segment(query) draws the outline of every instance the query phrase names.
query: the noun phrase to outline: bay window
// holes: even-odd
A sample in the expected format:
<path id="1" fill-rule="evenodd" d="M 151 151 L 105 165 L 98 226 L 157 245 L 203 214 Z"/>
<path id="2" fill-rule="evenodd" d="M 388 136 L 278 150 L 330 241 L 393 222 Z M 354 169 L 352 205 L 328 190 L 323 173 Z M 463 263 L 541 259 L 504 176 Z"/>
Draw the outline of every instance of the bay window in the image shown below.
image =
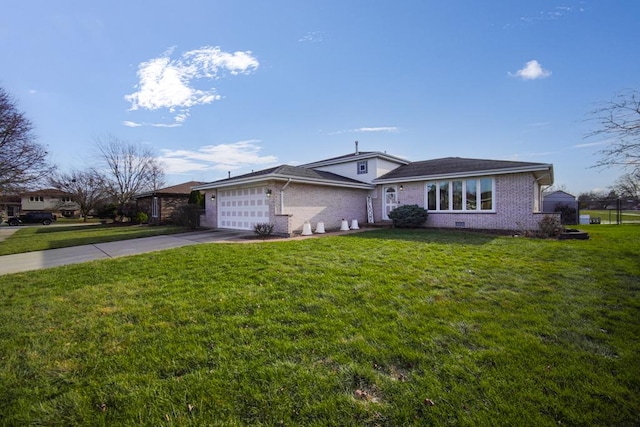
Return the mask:
<path id="1" fill-rule="evenodd" d="M 492 178 L 479 178 L 474 179 L 428 182 L 426 186 L 427 211 L 452 211 L 456 212 L 489 211 L 493 211 L 494 207 L 494 182 L 496 181 Z"/>

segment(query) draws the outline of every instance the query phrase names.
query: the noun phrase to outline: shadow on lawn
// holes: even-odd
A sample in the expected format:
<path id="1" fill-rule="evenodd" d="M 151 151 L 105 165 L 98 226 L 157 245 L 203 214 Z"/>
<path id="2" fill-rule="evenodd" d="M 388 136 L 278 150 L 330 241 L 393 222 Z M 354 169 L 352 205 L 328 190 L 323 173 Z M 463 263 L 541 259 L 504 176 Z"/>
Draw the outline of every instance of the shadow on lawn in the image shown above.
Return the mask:
<path id="1" fill-rule="evenodd" d="M 356 239 L 378 239 L 401 240 L 415 242 L 453 244 L 478 245 L 484 245 L 506 234 L 502 233 L 492 233 L 488 231 L 454 230 L 455 229 L 383 229 L 368 232 L 351 234 L 340 237 Z"/>

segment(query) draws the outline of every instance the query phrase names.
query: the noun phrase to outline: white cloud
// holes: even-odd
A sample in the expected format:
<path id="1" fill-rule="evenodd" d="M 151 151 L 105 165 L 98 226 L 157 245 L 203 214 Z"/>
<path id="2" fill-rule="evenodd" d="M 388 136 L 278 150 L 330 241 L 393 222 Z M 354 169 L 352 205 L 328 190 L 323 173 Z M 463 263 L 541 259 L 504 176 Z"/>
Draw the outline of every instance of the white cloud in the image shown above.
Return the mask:
<path id="1" fill-rule="evenodd" d="M 573 145 L 573 148 L 585 148 L 597 146 L 605 145 L 609 143 L 608 141 L 601 141 L 599 142 L 585 143 Z"/>
<path id="2" fill-rule="evenodd" d="M 396 127 L 364 127 L 356 129 L 355 128 L 355 132 L 396 132 L 400 130 Z"/>
<path id="3" fill-rule="evenodd" d="M 133 128 L 143 126 L 143 125 L 144 124 L 135 122 L 129 121 L 124 121 L 121 123 L 125 126 Z"/>
<path id="4" fill-rule="evenodd" d="M 309 32 L 304 36 L 302 37 L 297 41 L 302 42 L 309 42 L 313 43 L 322 42 L 323 40 L 323 33 L 321 32 Z"/>
<path id="5" fill-rule="evenodd" d="M 518 77 L 524 80 L 534 80 L 548 77 L 552 74 L 551 71 L 544 69 L 540 63 L 536 60 L 531 60 L 526 63 L 524 67 L 516 71 L 516 73 L 507 73 L 512 77 Z"/>
<path id="6" fill-rule="evenodd" d="M 521 24 L 526 25 L 534 25 L 539 22 L 552 21 L 559 21 L 572 14 L 585 12 L 585 8 L 582 5 L 583 1 L 573 1 L 574 6 L 557 6 L 551 9 L 539 10 L 520 17 L 517 23 L 504 25 L 503 29 L 508 29 L 516 27 Z"/>
<path id="7" fill-rule="evenodd" d="M 329 133 L 331 135 L 347 133 L 356 133 L 379 132 L 394 133 L 400 131 L 400 128 L 393 126 L 382 126 L 380 127 L 364 127 L 353 129 L 342 130 Z"/>
<path id="8" fill-rule="evenodd" d="M 158 159 L 167 165 L 167 173 L 177 174 L 195 171 L 203 171 L 207 170 L 224 171 L 236 170 L 253 165 L 268 165 L 277 163 L 277 157 L 273 156 L 262 156 L 259 154 L 261 147 L 257 144 L 260 140 L 248 140 L 229 144 L 212 145 L 204 146 L 196 150 L 170 150 L 166 149 L 162 150 L 162 154 Z"/>
<path id="9" fill-rule="evenodd" d="M 134 87 L 138 90 L 133 93 L 124 96 L 125 100 L 131 104 L 130 110 L 146 109 L 151 111 L 161 109 L 167 109 L 174 117 L 175 124 L 181 125 L 189 115 L 189 109 L 195 106 L 209 104 L 222 98 L 214 88 L 200 89 L 193 86 L 197 80 L 216 80 L 227 75 L 250 74 L 258 68 L 259 62 L 249 51 L 225 52 L 218 47 L 205 46 L 199 49 L 186 52 L 176 59 L 171 58 L 174 49 L 170 49 L 161 56 L 139 64 L 137 74 L 139 81 Z"/>

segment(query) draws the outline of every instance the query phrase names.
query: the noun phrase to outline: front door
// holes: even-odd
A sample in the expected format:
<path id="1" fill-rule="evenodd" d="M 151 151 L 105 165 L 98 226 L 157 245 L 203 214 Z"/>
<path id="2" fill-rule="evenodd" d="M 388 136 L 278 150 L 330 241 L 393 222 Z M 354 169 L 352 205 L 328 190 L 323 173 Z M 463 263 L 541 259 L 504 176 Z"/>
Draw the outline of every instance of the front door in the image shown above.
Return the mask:
<path id="1" fill-rule="evenodd" d="M 383 190 L 384 195 L 383 202 L 384 203 L 383 210 L 383 219 L 388 220 L 390 219 L 388 215 L 393 210 L 398 206 L 397 197 L 397 189 L 394 185 L 393 187 L 384 187 Z"/>

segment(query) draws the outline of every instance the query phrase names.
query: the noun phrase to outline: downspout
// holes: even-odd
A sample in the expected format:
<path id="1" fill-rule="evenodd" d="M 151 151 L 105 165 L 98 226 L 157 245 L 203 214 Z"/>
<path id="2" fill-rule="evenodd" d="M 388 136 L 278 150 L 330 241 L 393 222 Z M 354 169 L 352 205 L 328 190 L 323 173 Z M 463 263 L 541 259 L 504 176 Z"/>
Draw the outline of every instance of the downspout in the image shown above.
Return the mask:
<path id="1" fill-rule="evenodd" d="M 541 184 L 540 186 L 539 184 L 539 188 L 537 196 L 538 204 L 538 212 L 543 212 L 544 208 L 543 207 L 543 196 L 544 191 Z M 538 182 L 542 179 L 548 176 L 550 176 L 550 173 L 546 173 L 535 179 L 536 182 Z M 548 185 L 547 188 L 551 186 L 552 185 Z"/>
<path id="2" fill-rule="evenodd" d="M 284 191 L 288 186 L 291 182 L 291 178 L 289 178 L 286 184 L 281 188 L 280 193 L 280 214 L 283 214 L 284 212 Z"/>

